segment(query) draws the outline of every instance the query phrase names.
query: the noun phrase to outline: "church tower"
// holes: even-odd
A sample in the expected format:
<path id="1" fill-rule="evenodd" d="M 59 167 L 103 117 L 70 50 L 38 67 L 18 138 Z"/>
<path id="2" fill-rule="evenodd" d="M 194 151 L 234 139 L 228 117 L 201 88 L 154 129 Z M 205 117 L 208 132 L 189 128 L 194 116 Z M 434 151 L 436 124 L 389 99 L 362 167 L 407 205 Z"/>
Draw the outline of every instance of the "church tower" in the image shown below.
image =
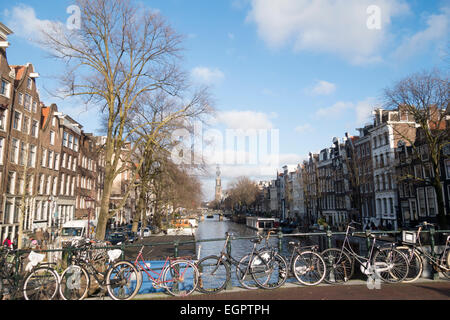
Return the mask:
<path id="1" fill-rule="evenodd" d="M 222 193 L 221 180 L 220 174 L 221 174 L 219 166 L 217 166 L 216 175 L 215 193 L 215 200 L 217 201 L 221 201 L 222 197 Z"/>

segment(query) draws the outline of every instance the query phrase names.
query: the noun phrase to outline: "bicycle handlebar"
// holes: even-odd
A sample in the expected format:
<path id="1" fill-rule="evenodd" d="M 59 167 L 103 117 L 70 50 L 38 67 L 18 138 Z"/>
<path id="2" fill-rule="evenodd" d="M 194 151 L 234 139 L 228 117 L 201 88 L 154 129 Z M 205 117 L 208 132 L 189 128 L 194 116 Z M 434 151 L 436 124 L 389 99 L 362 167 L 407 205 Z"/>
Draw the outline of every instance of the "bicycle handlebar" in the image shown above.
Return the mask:
<path id="1" fill-rule="evenodd" d="M 422 227 L 431 226 L 435 226 L 437 225 L 433 223 L 429 223 L 425 221 L 416 226 L 417 227 Z"/>

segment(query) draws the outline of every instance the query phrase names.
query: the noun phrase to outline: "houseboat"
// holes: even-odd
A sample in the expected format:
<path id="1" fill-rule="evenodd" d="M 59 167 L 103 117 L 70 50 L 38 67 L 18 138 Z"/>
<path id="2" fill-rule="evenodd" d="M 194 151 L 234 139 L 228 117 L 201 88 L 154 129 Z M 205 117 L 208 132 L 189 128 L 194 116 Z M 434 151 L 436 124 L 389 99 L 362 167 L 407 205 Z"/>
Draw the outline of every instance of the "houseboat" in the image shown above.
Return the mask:
<path id="1" fill-rule="evenodd" d="M 279 219 L 275 218 L 252 217 L 246 217 L 246 223 L 247 227 L 260 231 L 267 230 L 277 230 L 279 226 Z"/>

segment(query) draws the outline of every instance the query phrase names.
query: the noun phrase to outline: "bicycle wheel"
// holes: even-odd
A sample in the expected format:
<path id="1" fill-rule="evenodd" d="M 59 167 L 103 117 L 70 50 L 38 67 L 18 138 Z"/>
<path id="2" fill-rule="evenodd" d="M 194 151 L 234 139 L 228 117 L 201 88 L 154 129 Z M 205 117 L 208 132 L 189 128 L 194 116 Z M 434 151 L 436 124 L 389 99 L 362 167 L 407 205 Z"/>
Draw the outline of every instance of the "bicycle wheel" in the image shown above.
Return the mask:
<path id="1" fill-rule="evenodd" d="M 58 293 L 59 277 L 55 270 L 50 267 L 44 266 L 40 266 L 42 267 L 35 268 L 25 279 L 23 286 L 23 295 L 26 300 L 51 300 L 55 298 Z"/>
<path id="2" fill-rule="evenodd" d="M 108 292 L 111 298 L 115 300 L 129 300 L 133 298 L 138 292 L 140 288 L 141 284 L 139 273 L 133 264 L 127 261 L 120 261 L 113 264 L 109 269 L 106 276 L 106 283 Z"/>
<path id="3" fill-rule="evenodd" d="M 216 293 L 224 290 L 231 277 L 231 272 L 229 264 L 221 260 L 219 256 L 208 256 L 201 259 L 196 263 L 199 273 L 199 279 L 198 283 L 197 288 L 200 292 L 208 294 Z"/>
<path id="4" fill-rule="evenodd" d="M 378 250 L 374 255 L 372 260 L 372 264 L 375 268 L 375 273 L 384 281 L 390 283 L 395 283 L 403 281 L 407 277 L 409 270 L 408 259 L 405 254 L 398 250 L 390 247 L 386 247 Z"/>
<path id="5" fill-rule="evenodd" d="M 447 268 L 447 270 L 441 269 L 442 273 L 446 278 L 450 279 L 450 250 L 447 250 L 443 252 L 441 259 L 441 265 Z"/>
<path id="6" fill-rule="evenodd" d="M 268 289 L 275 289 L 280 287 L 286 282 L 288 273 L 288 268 L 286 260 L 280 255 L 276 253 L 269 251 L 260 251 L 253 257 L 250 268 L 250 271 L 254 280 L 261 288 Z"/>
<path id="7" fill-rule="evenodd" d="M 326 265 L 324 260 L 321 255 L 315 252 L 311 251 L 303 251 L 298 254 L 295 258 L 292 264 L 292 268 L 294 275 L 299 282 L 305 285 L 310 286 L 318 285 L 324 280 L 326 272 Z"/>
<path id="8" fill-rule="evenodd" d="M 324 250 L 321 254 L 326 264 L 324 281 L 327 283 L 332 284 L 347 282 L 353 276 L 354 270 L 354 265 L 353 261 L 348 254 L 340 249 L 336 248 L 331 248 Z"/>
<path id="9" fill-rule="evenodd" d="M 85 299 L 88 293 L 90 283 L 90 279 L 88 274 L 86 270 L 82 267 L 77 265 L 71 265 L 63 271 L 61 276 L 60 283 L 59 287 L 60 295 L 64 300 L 81 300 Z"/>
<path id="10" fill-rule="evenodd" d="M 194 263 L 186 260 L 178 260 L 171 263 L 163 272 L 162 280 L 164 286 L 171 295 L 176 296 L 185 296 L 189 295 L 196 289 L 199 275 L 198 270 Z"/>
<path id="11" fill-rule="evenodd" d="M 249 261 L 250 255 L 245 255 L 245 256 L 241 258 L 241 259 L 236 267 L 236 276 L 239 282 L 242 286 L 243 287 L 250 290 L 259 288 L 259 286 L 255 281 L 253 278 L 251 271 L 251 266 L 249 265 Z"/>
<path id="12" fill-rule="evenodd" d="M 414 250 L 407 246 L 400 246 L 395 249 L 399 250 L 405 254 L 408 260 L 409 265 L 408 268 L 408 273 L 406 277 L 402 282 L 409 283 L 413 282 L 420 278 L 421 275 L 423 271 L 423 263 L 422 259 L 416 250 Z"/>

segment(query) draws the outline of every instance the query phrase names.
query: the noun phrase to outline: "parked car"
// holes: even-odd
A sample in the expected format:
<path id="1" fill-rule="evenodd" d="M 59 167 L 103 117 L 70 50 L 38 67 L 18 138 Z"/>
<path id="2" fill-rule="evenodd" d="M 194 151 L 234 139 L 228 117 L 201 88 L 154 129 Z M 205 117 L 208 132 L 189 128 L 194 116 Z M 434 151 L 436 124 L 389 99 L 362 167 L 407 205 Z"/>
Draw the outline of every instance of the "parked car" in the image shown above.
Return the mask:
<path id="1" fill-rule="evenodd" d="M 127 239 L 127 237 L 124 233 L 118 232 L 115 232 L 108 234 L 105 240 L 110 242 L 112 245 L 116 245 L 119 243 L 125 243 Z"/>
<path id="2" fill-rule="evenodd" d="M 142 235 L 143 237 L 147 237 L 151 235 L 151 231 L 150 228 L 147 227 L 143 229 L 140 229 L 138 230 L 138 234 L 141 235 L 141 230 L 142 230 Z"/>
<path id="3" fill-rule="evenodd" d="M 138 237 L 137 234 L 133 232 L 130 230 L 126 232 L 127 237 L 127 241 L 131 243 L 133 243 L 136 239 L 137 241 Z"/>

